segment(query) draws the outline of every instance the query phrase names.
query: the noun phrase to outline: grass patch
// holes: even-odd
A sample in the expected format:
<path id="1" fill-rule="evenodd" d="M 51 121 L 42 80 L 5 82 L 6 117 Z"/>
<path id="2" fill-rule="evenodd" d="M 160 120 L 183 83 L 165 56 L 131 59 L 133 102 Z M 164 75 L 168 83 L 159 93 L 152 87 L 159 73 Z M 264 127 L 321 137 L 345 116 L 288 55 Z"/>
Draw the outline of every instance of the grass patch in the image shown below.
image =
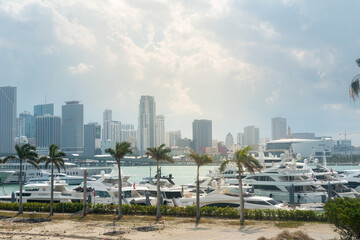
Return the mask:
<path id="1" fill-rule="evenodd" d="M 282 222 L 279 222 L 274 225 L 278 227 L 281 228 L 296 228 L 304 225 L 304 222 L 290 221 L 286 221 Z"/>

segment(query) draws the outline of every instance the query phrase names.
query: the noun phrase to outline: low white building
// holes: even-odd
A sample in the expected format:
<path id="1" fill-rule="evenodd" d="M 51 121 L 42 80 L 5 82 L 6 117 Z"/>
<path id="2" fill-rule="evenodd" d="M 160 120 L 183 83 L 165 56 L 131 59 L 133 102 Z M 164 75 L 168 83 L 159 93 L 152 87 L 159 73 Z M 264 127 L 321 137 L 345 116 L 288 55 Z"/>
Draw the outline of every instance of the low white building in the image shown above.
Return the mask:
<path id="1" fill-rule="evenodd" d="M 316 158 L 323 159 L 324 153 L 326 157 L 330 157 L 332 154 L 332 138 L 322 138 L 320 139 L 284 139 L 269 141 L 266 145 L 266 150 L 270 152 L 274 155 L 278 156 L 282 153 L 291 149 L 292 149 L 293 153 L 300 153 L 303 158 L 309 158 L 312 154 Z"/>

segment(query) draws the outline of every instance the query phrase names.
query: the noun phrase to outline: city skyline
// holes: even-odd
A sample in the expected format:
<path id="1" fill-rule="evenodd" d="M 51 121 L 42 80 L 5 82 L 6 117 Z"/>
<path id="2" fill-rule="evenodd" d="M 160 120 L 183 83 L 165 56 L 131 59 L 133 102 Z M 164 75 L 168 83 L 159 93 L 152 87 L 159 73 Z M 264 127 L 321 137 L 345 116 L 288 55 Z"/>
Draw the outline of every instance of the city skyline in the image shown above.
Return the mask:
<path id="1" fill-rule="evenodd" d="M 255 125 L 261 130 L 261 136 L 271 137 L 271 126 L 269 120 L 275 116 L 283 116 L 293 132 L 314 132 L 318 136 L 331 136 L 337 140 L 341 132 L 359 132 L 360 102 L 351 102 L 348 93 L 349 85 L 353 77 L 360 72 L 354 60 L 360 56 L 356 51 L 360 46 L 353 26 L 360 3 L 352 0 L 340 4 L 336 1 L 299 1 L 291 0 L 262 2 L 258 1 L 203 1 L 181 2 L 166 1 L 145 3 L 80 1 L 71 3 L 34 1 L 28 2 L 14 0 L 0 2 L 0 16 L 4 27 L 0 29 L 0 43 L 2 86 L 17 86 L 17 114 L 31 110 L 35 104 L 54 103 L 54 115 L 61 115 L 60 106 L 67 100 L 80 99 L 85 108 L 84 122 L 102 122 L 102 111 L 109 108 L 113 110 L 113 118 L 123 122 L 137 124 L 138 110 L 138 98 L 142 95 L 154 96 L 157 103 L 157 113 L 166 116 L 166 130 L 182 129 L 182 137 L 192 138 L 191 124 L 194 119 L 211 119 L 213 123 L 213 139 L 223 140 L 229 131 L 234 136 L 246 126 Z M 360 146 L 360 133 L 350 136 L 356 146 Z"/>

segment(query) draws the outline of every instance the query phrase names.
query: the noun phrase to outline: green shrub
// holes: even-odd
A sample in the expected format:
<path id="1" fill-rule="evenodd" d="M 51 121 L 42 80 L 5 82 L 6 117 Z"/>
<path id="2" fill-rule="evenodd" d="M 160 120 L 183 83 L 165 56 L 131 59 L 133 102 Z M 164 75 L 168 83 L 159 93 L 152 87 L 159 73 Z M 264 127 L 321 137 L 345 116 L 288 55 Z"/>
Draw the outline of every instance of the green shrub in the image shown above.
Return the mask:
<path id="1" fill-rule="evenodd" d="M 360 239 L 360 199 L 346 198 L 337 198 L 333 200 L 328 200 L 324 205 L 325 214 L 329 221 L 335 225 L 342 239 Z"/>

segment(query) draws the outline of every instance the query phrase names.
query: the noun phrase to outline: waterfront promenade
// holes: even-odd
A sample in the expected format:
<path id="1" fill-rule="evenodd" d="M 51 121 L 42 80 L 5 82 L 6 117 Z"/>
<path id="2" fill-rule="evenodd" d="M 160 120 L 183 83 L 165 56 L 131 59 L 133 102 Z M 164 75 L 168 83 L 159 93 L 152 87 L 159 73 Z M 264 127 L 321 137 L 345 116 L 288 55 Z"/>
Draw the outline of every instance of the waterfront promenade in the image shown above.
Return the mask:
<path id="1" fill-rule="evenodd" d="M 239 220 L 211 219 L 202 219 L 197 227 L 193 218 L 164 217 L 156 224 L 155 217 L 149 216 L 126 216 L 120 221 L 113 223 L 115 216 L 109 215 L 89 215 L 83 218 L 79 216 L 72 216 L 69 214 L 57 214 L 52 218 L 50 222 L 34 223 L 16 223 L 12 221 L 17 218 L 15 212 L 0 211 L 0 215 L 5 215 L 12 216 L 12 218 L 1 219 L 0 239 L 51 239 L 55 240 L 62 239 L 92 239 L 96 240 L 113 239 L 124 239 L 135 240 L 148 239 L 152 240 L 169 239 L 175 240 L 186 239 L 212 240 L 229 239 L 240 239 L 253 240 L 263 237 L 269 238 L 274 237 L 285 230 L 292 232 L 301 230 L 314 239 L 339 239 L 339 235 L 333 230 L 335 229 L 333 225 L 325 223 L 281 222 L 259 221 L 247 220 L 245 226 L 239 227 Z M 27 213 L 20 217 L 46 218 L 49 214 Z M 155 231 L 141 232 L 133 229 L 139 227 L 144 227 L 151 226 L 160 229 Z M 124 234 L 117 236 L 108 236 L 103 234 L 112 231 L 124 231 Z"/>

